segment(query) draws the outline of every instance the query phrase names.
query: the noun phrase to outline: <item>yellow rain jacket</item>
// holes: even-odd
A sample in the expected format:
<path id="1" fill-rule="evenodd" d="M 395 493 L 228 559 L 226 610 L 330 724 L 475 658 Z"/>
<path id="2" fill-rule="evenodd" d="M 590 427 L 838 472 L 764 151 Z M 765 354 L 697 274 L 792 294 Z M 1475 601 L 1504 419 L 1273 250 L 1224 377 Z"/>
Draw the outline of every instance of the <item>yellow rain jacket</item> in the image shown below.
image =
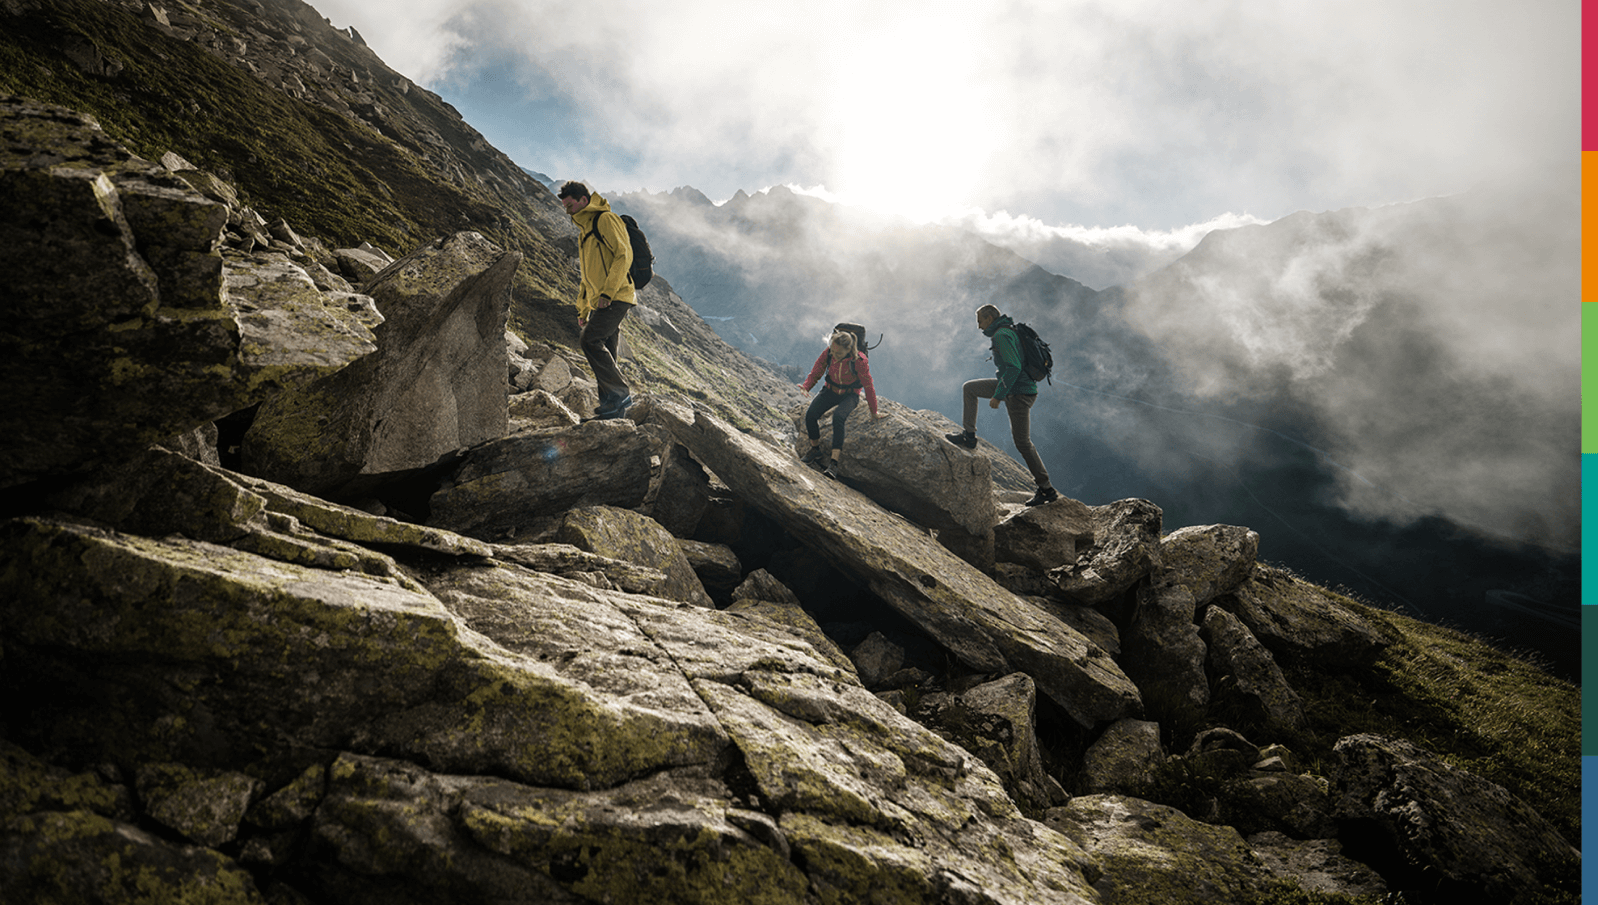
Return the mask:
<path id="1" fill-rule="evenodd" d="M 571 216 L 579 231 L 580 290 L 577 305 L 579 316 L 586 318 L 596 309 L 595 303 L 601 295 L 608 297 L 614 302 L 636 305 L 636 291 L 629 276 L 632 259 L 631 245 L 626 228 L 619 216 L 611 212 L 608 202 L 597 194 L 591 194 L 589 204 Z M 598 228 L 595 236 L 594 225 L 597 219 Z"/>

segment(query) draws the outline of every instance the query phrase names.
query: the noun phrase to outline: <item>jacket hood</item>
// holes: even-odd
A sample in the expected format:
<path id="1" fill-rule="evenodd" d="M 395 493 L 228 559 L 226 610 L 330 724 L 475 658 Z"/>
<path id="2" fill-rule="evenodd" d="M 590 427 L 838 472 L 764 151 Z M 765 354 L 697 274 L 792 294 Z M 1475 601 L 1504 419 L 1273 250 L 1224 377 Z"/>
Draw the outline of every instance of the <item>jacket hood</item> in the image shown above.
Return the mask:
<path id="1" fill-rule="evenodd" d="M 603 213 L 611 210 L 609 202 L 596 193 L 592 193 L 590 197 L 590 201 L 588 205 L 570 216 L 576 221 L 586 224 Z"/>
<path id="2" fill-rule="evenodd" d="M 995 332 L 1001 328 L 1009 326 L 1013 326 L 1013 320 L 1010 316 L 1000 314 L 987 328 L 983 330 L 984 334 L 990 338 L 994 336 Z"/>

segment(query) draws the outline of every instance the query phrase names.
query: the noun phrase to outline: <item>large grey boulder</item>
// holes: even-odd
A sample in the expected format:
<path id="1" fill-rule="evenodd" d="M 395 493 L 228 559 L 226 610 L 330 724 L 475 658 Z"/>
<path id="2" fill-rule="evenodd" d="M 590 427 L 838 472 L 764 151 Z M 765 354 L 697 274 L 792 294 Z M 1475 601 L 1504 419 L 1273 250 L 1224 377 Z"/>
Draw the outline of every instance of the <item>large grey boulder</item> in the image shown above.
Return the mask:
<path id="1" fill-rule="evenodd" d="M 559 517 L 572 508 L 599 505 L 633 508 L 643 504 L 650 489 L 655 459 L 662 454 L 661 437 L 624 419 L 588 422 L 568 429 L 528 431 L 484 443 L 467 450 L 431 498 L 428 524 L 492 541 L 515 536 L 519 530 L 547 517 Z"/>
<path id="2" fill-rule="evenodd" d="M 477 540 L 331 503 L 284 486 L 211 466 L 160 447 L 153 447 L 126 464 L 99 470 L 67 483 L 45 498 L 55 512 L 87 518 L 99 525 L 148 536 L 180 535 L 304 564 L 353 569 L 372 576 L 397 577 L 392 560 L 365 545 L 477 559 L 489 558 L 493 549 Z"/>
<path id="3" fill-rule="evenodd" d="M 1204 905 L 1247 901 L 1266 892 L 1274 881 L 1274 873 L 1233 828 L 1202 823 L 1173 808 L 1119 795 L 1104 794 L 1076 797 L 1067 805 L 1049 810 L 1044 823 L 1086 848 L 1094 857 L 1100 872 L 1094 886 L 1102 905 Z"/>
<path id="4" fill-rule="evenodd" d="M 1366 896 L 1379 899 L 1388 894 L 1388 886 L 1381 876 L 1367 866 L 1344 855 L 1342 842 L 1328 838 L 1296 839 L 1278 831 L 1264 831 L 1246 836 L 1248 843 L 1277 876 L 1295 883 L 1305 890 L 1327 894 L 1353 897 Z"/>
<path id="5" fill-rule="evenodd" d="M 0 266 L 6 274 L 0 297 L 0 377 L 7 389 L 0 427 L 9 440 L 0 451 L 0 488 L 125 459 L 160 441 L 250 405 L 287 386 L 336 370 L 374 350 L 372 330 L 382 320 L 365 296 L 328 296 L 304 278 L 305 294 L 284 294 L 241 282 L 238 275 L 256 265 L 248 259 L 224 259 L 217 245 L 229 211 L 156 164 L 140 161 L 110 141 L 91 118 L 64 109 L 13 98 L 0 105 Z"/>
<path id="6" fill-rule="evenodd" d="M 980 569 L 991 568 L 993 561 L 993 531 L 997 519 L 991 461 L 950 443 L 918 413 L 879 397 L 879 409 L 889 416 L 879 421 L 871 420 L 868 407 L 862 403 L 849 417 L 843 454 L 844 482 L 892 512 L 896 512 L 918 525 L 937 532 L 939 542 Z M 795 433 L 795 455 L 803 455 L 809 448 L 803 421 L 804 406 L 791 411 Z M 823 419 L 822 447 L 827 448 L 831 438 L 830 420 Z"/>
<path id="7" fill-rule="evenodd" d="M 1569 874 L 1581 855 L 1538 813 L 1499 785 L 1448 764 L 1409 742 L 1362 733 L 1337 741 L 1331 779 L 1335 818 L 1346 826 L 1365 827 L 1367 841 L 1376 841 L 1393 855 L 1428 872 L 1428 884 L 1455 900 L 1510 902 L 1535 893 L 1563 874 Z"/>
<path id="8" fill-rule="evenodd" d="M 1045 771 L 1035 724 L 1036 687 L 1030 677 L 1019 673 L 976 686 L 958 694 L 936 693 L 925 696 L 915 712 L 917 718 L 982 760 L 1001 780 L 1015 802 L 1030 813 L 1039 814 L 1051 806 L 1063 804 L 1068 798 L 1061 785 Z"/>
<path id="9" fill-rule="evenodd" d="M 1042 572 L 1076 563 L 1079 548 L 1086 548 L 1094 542 L 1095 520 L 1090 506 L 1064 497 L 1052 503 L 1034 507 L 1026 507 L 1002 520 L 995 530 L 995 557 L 999 562 L 1020 564 L 1038 572 Z"/>
<path id="10" fill-rule="evenodd" d="M 715 606 L 688 559 L 671 534 L 657 522 L 641 514 L 609 506 L 577 508 L 567 513 L 555 535 L 557 541 L 591 553 L 644 566 L 664 573 L 665 579 L 659 586 L 647 590 L 651 595 L 707 607 Z"/>
<path id="11" fill-rule="evenodd" d="M 1216 597 L 1214 604 L 1234 614 L 1264 646 L 1279 658 L 1346 668 L 1374 660 L 1389 643 L 1385 637 L 1342 599 L 1279 568 L 1257 564 L 1251 576 L 1230 593 Z"/>
<path id="12" fill-rule="evenodd" d="M 826 634 L 802 606 L 793 592 L 762 568 L 754 572 L 733 591 L 733 601 L 723 612 L 769 621 L 810 645 L 817 655 L 833 666 L 858 678 L 857 667 L 830 636 Z"/>
<path id="13" fill-rule="evenodd" d="M 429 466 L 445 455 L 506 434 L 508 393 L 504 340 L 510 285 L 522 255 L 502 250 L 477 233 L 463 232 L 429 243 L 387 269 L 381 278 L 364 287 L 387 319 L 377 336 L 377 351 L 357 364 L 302 388 L 279 394 L 262 405 L 241 446 L 245 471 L 322 496 L 335 496 L 357 476 L 402 471 Z"/>
<path id="14" fill-rule="evenodd" d="M 1087 515 L 1092 527 L 1092 541 L 1078 551 L 1075 561 L 1049 570 L 1047 574 L 1067 601 L 1085 605 L 1106 604 L 1116 599 L 1159 568 L 1162 514 L 1158 506 L 1146 500 L 1129 499 L 1089 508 Z"/>
<path id="15" fill-rule="evenodd" d="M 1250 529 L 1236 526 L 1183 526 L 1161 539 L 1159 583 L 1186 587 L 1191 593 L 1200 611 L 1217 596 L 1231 592 L 1254 572 L 1260 536 Z"/>
<path id="16" fill-rule="evenodd" d="M 1165 762 L 1158 723 L 1126 718 L 1111 724 L 1084 753 L 1081 780 L 1082 789 L 1089 794 L 1113 792 L 1130 793 L 1145 784 L 1153 771 Z"/>
<path id="17" fill-rule="evenodd" d="M 21 519 L 0 525 L 0 623 L 7 639 L 7 657 L 25 657 L 37 667 L 77 676 L 100 692 L 63 701 L 49 716 L 53 738 L 89 760 L 178 762 L 198 767 L 239 767 L 311 747 L 403 756 L 457 772 L 492 774 L 569 787 L 717 758 L 726 741 L 714 726 L 688 712 L 667 714 L 622 696 L 594 692 L 555 672 L 530 667 L 462 627 L 434 596 L 403 574 L 375 575 L 333 564 L 305 565 L 174 536 L 156 540 L 44 519 Z M 541 746 L 557 736 L 579 740 L 560 753 Z"/>
<path id="18" fill-rule="evenodd" d="M 1218 697 L 1223 694 L 1240 703 L 1242 712 L 1274 734 L 1301 730 L 1305 724 L 1302 702 L 1271 655 L 1236 617 L 1219 607 L 1212 607 L 1205 612 L 1201 633 L 1208 646 L 1208 669 L 1214 680 L 1213 693 Z"/>
<path id="19" fill-rule="evenodd" d="M 1074 845 L 1019 814 L 992 773 L 968 754 L 893 711 L 786 626 L 756 615 L 668 605 L 657 599 L 603 592 L 553 578 L 502 570 L 456 568 L 429 577 L 429 588 L 471 629 L 527 663 L 546 664 L 573 682 L 680 720 L 716 726 L 742 764 L 735 772 L 724 759 L 707 770 L 658 770 L 659 780 L 612 780 L 569 793 L 525 788 L 508 790 L 495 821 L 471 808 L 379 809 L 400 819 L 411 813 L 445 814 L 454 827 L 496 841 L 489 848 L 520 861 L 561 865 L 555 876 L 567 889 L 621 901 L 725 900 L 725 888 L 750 888 L 771 876 L 769 902 L 806 902 L 817 887 L 833 890 L 838 901 L 863 901 L 887 888 L 907 901 L 948 898 L 950 888 L 979 901 L 1091 902 L 1092 894 L 1079 875 L 1086 862 Z M 662 838 L 684 851 L 684 874 L 632 868 L 654 863 Z M 678 750 L 680 743 L 644 728 L 630 745 L 660 758 Z M 385 862 L 385 873 L 430 885 L 419 857 Z M 682 821 L 682 830 L 632 841 L 648 824 L 674 816 Z M 784 857 L 731 858 L 726 846 L 757 843 Z M 553 733 L 533 754 L 598 740 Z M 782 863 L 801 866 L 809 885 L 788 892 Z M 448 838 L 444 825 L 429 817 L 430 836 Z M 383 826 L 362 829 L 364 839 L 381 838 Z M 717 865 L 707 876 L 693 865 Z"/>
<path id="20" fill-rule="evenodd" d="M 928 539 L 922 531 L 863 496 L 811 470 L 789 454 L 741 432 L 712 415 L 679 410 L 673 428 L 681 442 L 735 492 L 826 557 L 974 669 L 994 674 L 1028 673 L 1043 692 L 1086 726 L 1142 712 L 1136 688 L 1108 655 L 1066 624 L 1001 588 L 981 572 Z M 672 410 L 657 405 L 661 418 Z"/>
<path id="21" fill-rule="evenodd" d="M 1210 687 L 1205 669 L 1206 647 L 1195 620 L 1196 602 L 1187 587 L 1164 585 L 1151 587 L 1143 584 L 1137 590 L 1137 604 L 1131 622 L 1121 636 L 1122 652 L 1121 660 L 1127 673 L 1137 684 L 1151 718 L 1167 726 L 1177 735 L 1184 735 L 1201 727 L 1210 701 Z"/>

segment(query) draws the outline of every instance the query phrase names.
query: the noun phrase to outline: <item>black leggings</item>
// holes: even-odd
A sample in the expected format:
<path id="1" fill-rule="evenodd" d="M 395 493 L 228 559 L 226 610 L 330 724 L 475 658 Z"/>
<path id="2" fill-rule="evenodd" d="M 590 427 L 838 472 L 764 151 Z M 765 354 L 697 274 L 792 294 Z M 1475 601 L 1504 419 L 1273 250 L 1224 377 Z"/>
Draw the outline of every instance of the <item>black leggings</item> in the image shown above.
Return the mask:
<path id="1" fill-rule="evenodd" d="M 842 449 L 847 419 L 860 402 L 859 394 L 852 392 L 838 393 L 824 386 L 809 407 L 805 416 L 805 423 L 809 438 L 813 441 L 818 441 L 820 437 L 820 419 L 827 410 L 835 408 L 832 415 L 833 434 L 832 439 L 832 449 Z"/>

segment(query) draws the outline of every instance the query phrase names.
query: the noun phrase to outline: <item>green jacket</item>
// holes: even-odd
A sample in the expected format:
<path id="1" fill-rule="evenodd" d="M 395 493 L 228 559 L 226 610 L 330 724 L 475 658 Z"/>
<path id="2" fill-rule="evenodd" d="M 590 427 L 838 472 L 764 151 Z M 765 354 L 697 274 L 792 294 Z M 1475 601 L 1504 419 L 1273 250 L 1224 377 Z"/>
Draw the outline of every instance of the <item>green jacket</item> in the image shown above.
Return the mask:
<path id="1" fill-rule="evenodd" d="M 632 251 L 625 224 L 610 209 L 608 202 L 597 194 L 592 194 L 588 205 L 571 216 L 579 231 L 580 290 L 577 305 L 579 315 L 586 318 L 595 310 L 595 303 L 601 295 L 617 302 L 636 304 L 636 291 L 629 277 L 632 260 Z M 596 218 L 598 225 L 597 235 L 592 234 Z"/>
<path id="2" fill-rule="evenodd" d="M 992 396 L 994 400 L 1000 400 L 1013 393 L 1020 395 L 1034 395 L 1038 392 L 1037 383 L 1026 375 L 1023 367 L 1024 359 L 1018 335 L 1013 328 L 1013 320 L 1007 315 L 1001 315 L 982 332 L 992 339 L 992 352 L 997 371 L 998 384 Z"/>

